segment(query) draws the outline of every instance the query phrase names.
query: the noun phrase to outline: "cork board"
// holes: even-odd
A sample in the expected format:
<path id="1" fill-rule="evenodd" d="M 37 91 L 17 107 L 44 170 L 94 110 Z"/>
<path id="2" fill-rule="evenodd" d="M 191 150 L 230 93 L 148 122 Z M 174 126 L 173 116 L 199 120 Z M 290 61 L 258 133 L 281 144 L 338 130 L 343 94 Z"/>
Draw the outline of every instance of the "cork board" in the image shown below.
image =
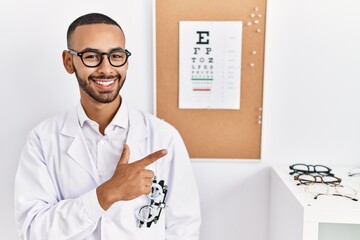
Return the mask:
<path id="1" fill-rule="evenodd" d="M 155 64 L 155 114 L 177 128 L 183 138 L 191 158 L 242 159 L 261 159 L 261 136 L 264 60 L 266 5 L 266 0 L 228 0 L 224 1 L 216 0 L 155 0 L 154 4 Z M 241 68 L 241 105 L 239 110 L 209 109 L 179 109 L 179 21 L 243 21 Z"/>

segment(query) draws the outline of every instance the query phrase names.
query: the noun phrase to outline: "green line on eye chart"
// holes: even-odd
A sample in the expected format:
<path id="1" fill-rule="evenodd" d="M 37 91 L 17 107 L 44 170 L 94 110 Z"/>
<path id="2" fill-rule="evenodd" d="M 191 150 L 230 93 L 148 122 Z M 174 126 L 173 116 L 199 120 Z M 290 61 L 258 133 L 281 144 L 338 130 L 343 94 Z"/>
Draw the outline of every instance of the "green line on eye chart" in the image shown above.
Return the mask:
<path id="1" fill-rule="evenodd" d="M 197 81 L 213 81 L 213 78 L 193 78 L 190 80 Z"/>

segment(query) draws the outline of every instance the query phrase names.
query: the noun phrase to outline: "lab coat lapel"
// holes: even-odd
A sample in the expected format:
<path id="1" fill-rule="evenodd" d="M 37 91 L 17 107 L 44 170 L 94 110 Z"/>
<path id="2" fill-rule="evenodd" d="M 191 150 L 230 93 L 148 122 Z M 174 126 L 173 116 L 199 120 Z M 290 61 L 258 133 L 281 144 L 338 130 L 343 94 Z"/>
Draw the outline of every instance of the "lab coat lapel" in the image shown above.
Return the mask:
<path id="1" fill-rule="evenodd" d="M 85 139 L 83 135 L 78 121 L 76 108 L 75 110 L 69 112 L 61 131 L 62 135 L 64 135 L 68 138 L 66 142 L 69 146 L 67 151 L 68 155 L 90 174 L 96 183 L 100 184 L 100 180 L 98 175 L 95 170 L 96 169 L 90 153 L 87 146 Z"/>

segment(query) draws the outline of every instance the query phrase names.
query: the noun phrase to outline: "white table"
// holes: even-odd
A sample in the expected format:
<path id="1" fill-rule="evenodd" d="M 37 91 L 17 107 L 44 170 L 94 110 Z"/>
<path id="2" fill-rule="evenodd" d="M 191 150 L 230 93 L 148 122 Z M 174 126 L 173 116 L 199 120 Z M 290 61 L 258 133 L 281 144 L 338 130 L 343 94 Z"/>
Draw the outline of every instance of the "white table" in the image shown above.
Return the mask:
<path id="1" fill-rule="evenodd" d="M 329 166 L 334 174 L 342 179 L 342 184 L 352 186 L 357 192 L 358 202 L 346 198 L 334 196 L 321 196 L 315 200 L 313 195 L 305 191 L 305 185 L 296 186 L 298 182 L 294 180 L 293 175 L 289 175 L 290 170 L 289 167 L 273 167 L 271 175 L 271 185 L 269 231 L 269 240 L 318 240 L 319 232 L 319 224 L 324 223 L 355 224 L 360 224 L 360 181 L 360 177 L 347 177 L 347 172 L 352 167 L 335 167 Z"/>

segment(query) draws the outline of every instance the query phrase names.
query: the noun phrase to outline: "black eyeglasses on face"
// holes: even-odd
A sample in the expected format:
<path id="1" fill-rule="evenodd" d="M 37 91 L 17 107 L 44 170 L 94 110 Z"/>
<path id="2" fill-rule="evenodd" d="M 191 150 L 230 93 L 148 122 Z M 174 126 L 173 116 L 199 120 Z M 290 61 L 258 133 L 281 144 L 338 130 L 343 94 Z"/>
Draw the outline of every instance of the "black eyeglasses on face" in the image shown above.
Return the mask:
<path id="1" fill-rule="evenodd" d="M 131 54 L 128 50 L 118 49 L 113 50 L 109 52 L 101 52 L 97 50 L 86 50 L 79 52 L 74 51 L 76 50 L 69 49 L 68 52 L 73 55 L 80 57 L 84 65 L 87 67 L 93 68 L 98 66 L 102 63 L 103 59 L 103 55 L 107 55 L 108 60 L 110 64 L 114 67 L 120 67 L 126 64 L 126 63 L 128 59 Z"/>
<path id="2" fill-rule="evenodd" d="M 303 173 L 307 174 L 314 173 L 333 176 L 335 174 L 331 173 L 331 168 L 328 167 L 323 165 L 310 165 L 299 163 L 298 164 L 294 164 L 288 167 L 294 172 L 290 172 L 291 175 L 295 173 Z"/>

